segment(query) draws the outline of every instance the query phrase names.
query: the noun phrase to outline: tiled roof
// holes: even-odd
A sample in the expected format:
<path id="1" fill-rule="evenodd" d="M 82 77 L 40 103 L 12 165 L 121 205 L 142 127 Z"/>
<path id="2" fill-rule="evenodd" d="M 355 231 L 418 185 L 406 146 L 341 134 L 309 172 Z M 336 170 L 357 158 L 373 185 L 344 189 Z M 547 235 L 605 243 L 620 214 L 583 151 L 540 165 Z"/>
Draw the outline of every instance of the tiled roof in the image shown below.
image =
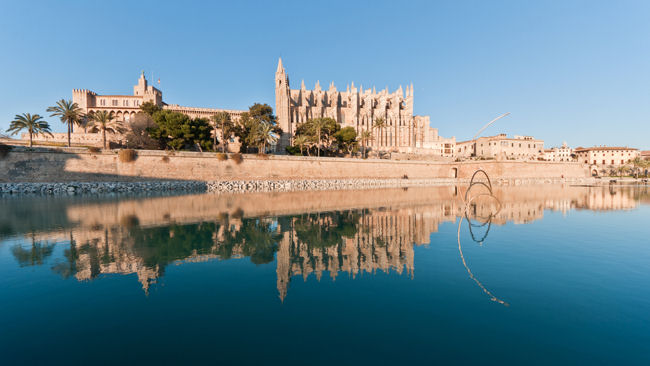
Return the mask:
<path id="1" fill-rule="evenodd" d="M 604 151 L 625 150 L 639 150 L 635 148 L 623 147 L 614 147 L 604 146 L 602 147 L 593 147 L 585 148 L 579 147 L 574 150 L 574 151 L 578 152 L 583 151 Z"/>

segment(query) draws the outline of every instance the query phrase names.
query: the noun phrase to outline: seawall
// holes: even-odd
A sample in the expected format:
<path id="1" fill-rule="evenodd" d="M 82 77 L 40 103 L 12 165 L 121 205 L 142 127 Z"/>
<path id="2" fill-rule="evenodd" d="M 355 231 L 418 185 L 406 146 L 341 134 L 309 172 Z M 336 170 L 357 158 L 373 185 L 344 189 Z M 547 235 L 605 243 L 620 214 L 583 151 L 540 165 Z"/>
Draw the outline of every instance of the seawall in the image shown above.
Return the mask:
<path id="1" fill-rule="evenodd" d="M 440 162 L 426 161 L 399 161 L 389 160 L 280 156 L 270 155 L 261 157 L 256 155 L 243 155 L 242 161 L 238 162 L 231 158 L 224 161 L 218 159 L 216 153 L 149 151 L 138 151 L 135 161 L 121 162 L 116 151 L 105 151 L 93 153 L 84 148 L 50 149 L 37 149 L 30 151 L 24 148 L 17 147 L 0 159 L 0 182 L 6 183 L 29 182 L 129 182 L 159 180 L 166 181 L 188 180 L 209 182 L 222 181 L 279 180 L 319 180 L 380 179 L 455 181 L 468 180 L 477 169 L 483 169 L 495 180 L 513 184 L 516 180 L 547 183 L 560 180 L 576 181 L 589 178 L 588 167 L 578 163 L 499 161 Z"/>

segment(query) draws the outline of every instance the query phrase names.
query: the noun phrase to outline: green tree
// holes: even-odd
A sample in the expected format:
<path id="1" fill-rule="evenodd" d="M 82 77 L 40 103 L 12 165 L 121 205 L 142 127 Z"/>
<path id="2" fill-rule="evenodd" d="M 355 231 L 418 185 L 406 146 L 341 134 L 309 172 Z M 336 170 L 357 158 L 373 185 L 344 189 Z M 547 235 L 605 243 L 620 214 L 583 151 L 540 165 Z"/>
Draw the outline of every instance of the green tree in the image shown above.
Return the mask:
<path id="1" fill-rule="evenodd" d="M 365 158 L 366 156 L 366 148 L 369 141 L 373 140 L 374 137 L 371 131 L 367 130 L 365 130 L 361 132 L 360 138 L 362 145 L 362 157 Z"/>
<path id="2" fill-rule="evenodd" d="M 80 124 L 83 120 L 84 117 L 82 109 L 78 106 L 79 105 L 71 100 L 62 99 L 57 102 L 55 106 L 48 107 L 46 112 L 50 112 L 52 117 L 56 116 L 60 118 L 61 122 L 67 125 L 67 129 L 68 147 L 72 146 L 71 145 L 71 133 L 75 124 Z"/>
<path id="3" fill-rule="evenodd" d="M 346 150 L 350 155 L 358 144 L 357 137 L 357 133 L 354 127 L 349 126 L 343 128 L 335 133 L 334 137 L 337 141 L 340 147 Z"/>
<path id="4" fill-rule="evenodd" d="M 153 118 L 156 127 L 149 128 L 148 131 L 151 137 L 159 140 L 162 146 L 168 147 L 174 150 L 189 149 L 196 147 L 201 151 L 204 149 L 208 150 L 212 148 L 211 127 L 206 119 L 200 118 L 192 119 L 183 113 L 166 110 L 162 110 L 154 113 Z"/>
<path id="5" fill-rule="evenodd" d="M 222 152 L 227 152 L 227 145 L 229 140 L 235 131 L 234 130 L 235 126 L 231 118 L 230 113 L 225 111 L 221 111 L 212 116 L 211 118 L 214 124 L 213 137 L 213 144 L 216 151 L 217 143 L 217 128 L 221 129 L 222 139 Z"/>
<path id="6" fill-rule="evenodd" d="M 374 122 L 372 128 L 378 130 L 379 134 L 379 144 L 380 146 L 383 142 L 383 131 L 387 126 L 384 118 L 382 117 L 377 117 Z"/>
<path id="7" fill-rule="evenodd" d="M 14 119 L 10 124 L 10 126 L 7 132 L 11 132 L 12 135 L 15 135 L 21 131 L 25 129 L 29 134 L 29 147 L 33 147 L 33 135 L 45 134 L 48 135 L 53 136 L 50 129 L 48 122 L 44 121 L 41 116 L 37 114 L 24 113 L 21 115 L 16 115 Z"/>
<path id="8" fill-rule="evenodd" d="M 268 104 L 264 104 L 254 103 L 249 109 L 250 116 L 260 121 L 260 122 L 264 122 L 275 126 L 277 122 L 276 118 L 273 114 L 273 109 Z"/>
<path id="9" fill-rule="evenodd" d="M 256 133 L 256 138 L 260 146 L 260 153 L 266 153 L 266 149 L 267 145 L 273 144 L 278 141 L 278 136 L 274 130 L 274 126 L 269 123 L 263 122 L 258 125 Z"/>
<path id="10" fill-rule="evenodd" d="M 150 101 L 149 101 L 142 103 L 140 106 L 141 111 L 151 116 L 155 113 L 162 110 L 163 109 L 159 106 Z"/>
<path id="11" fill-rule="evenodd" d="M 276 137 L 277 137 L 282 133 L 281 129 L 277 126 L 276 118 L 272 113 L 272 108 L 266 104 L 256 103 L 250 107 L 248 112 L 243 112 L 237 125 L 234 129 L 234 133 L 239 139 L 241 143 L 241 151 L 246 152 L 250 146 L 261 146 L 262 144 L 261 138 L 263 129 L 267 127 L 263 126 L 268 124 Z M 268 140 L 264 143 L 264 144 L 268 143 Z"/>
<path id="12" fill-rule="evenodd" d="M 296 130 L 296 135 L 302 135 L 311 136 L 315 141 L 318 148 L 317 155 L 320 156 L 320 151 L 322 148 L 323 141 L 325 141 L 327 146 L 329 146 L 332 138 L 335 133 L 340 130 L 340 126 L 334 119 L 325 117 L 326 118 L 321 118 L 311 119 L 298 126 Z"/>
<path id="13" fill-rule="evenodd" d="M 103 110 L 94 112 L 89 115 L 89 127 L 94 131 L 101 131 L 103 140 L 103 148 L 106 149 L 107 147 L 107 143 L 106 134 L 107 132 L 115 134 L 125 132 L 126 130 L 123 125 L 122 122 L 115 120 L 113 112 Z"/>
<path id="14" fill-rule="evenodd" d="M 293 142 L 293 146 L 299 147 L 301 155 L 303 155 L 303 151 L 304 147 L 309 145 L 311 142 L 309 137 L 305 135 L 298 135 L 294 138 Z M 309 156 L 309 149 L 307 149 L 307 152 Z"/>
<path id="15" fill-rule="evenodd" d="M 210 125 L 207 119 L 203 118 L 194 118 L 196 119 L 191 119 L 189 124 L 184 126 L 184 137 L 187 141 L 188 145 L 195 146 L 202 152 L 204 150 L 210 150 L 213 148 L 211 134 L 212 127 Z"/>

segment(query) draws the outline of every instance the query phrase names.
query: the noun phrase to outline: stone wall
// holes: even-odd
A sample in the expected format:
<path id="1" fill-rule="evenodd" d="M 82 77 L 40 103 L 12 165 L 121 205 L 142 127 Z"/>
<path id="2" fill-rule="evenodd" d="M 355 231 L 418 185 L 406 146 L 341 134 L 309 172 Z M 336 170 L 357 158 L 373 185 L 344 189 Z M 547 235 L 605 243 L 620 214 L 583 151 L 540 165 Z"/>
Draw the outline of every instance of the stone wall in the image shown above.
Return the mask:
<path id="1" fill-rule="evenodd" d="M 103 146 L 103 138 L 101 133 L 95 133 L 73 132 L 70 136 L 71 144 L 77 145 L 94 146 L 99 147 Z M 68 140 L 67 133 L 52 133 L 52 136 L 41 134 L 33 136 L 33 143 L 46 143 L 67 144 Z M 29 133 L 21 133 L 21 139 L 25 141 L 29 141 Z M 115 136 L 109 133 L 107 136 L 107 141 L 116 141 Z"/>
<path id="2" fill-rule="evenodd" d="M 495 161 L 450 162 L 416 161 L 367 160 L 344 158 L 319 158 L 307 157 L 243 155 L 243 161 L 238 163 L 231 157 L 225 161 L 220 161 L 214 153 L 147 151 L 138 151 L 137 159 L 132 162 L 121 162 L 116 151 L 107 151 L 92 153 L 82 148 L 40 149 L 30 150 L 17 147 L 0 160 L 0 182 L 134 181 L 149 180 L 191 180 L 204 181 L 310 179 L 447 179 L 452 178 L 469 179 L 476 169 L 483 169 L 494 179 L 510 180 L 523 179 L 551 180 L 563 178 L 585 178 L 589 176 L 588 168 L 578 163 Z"/>

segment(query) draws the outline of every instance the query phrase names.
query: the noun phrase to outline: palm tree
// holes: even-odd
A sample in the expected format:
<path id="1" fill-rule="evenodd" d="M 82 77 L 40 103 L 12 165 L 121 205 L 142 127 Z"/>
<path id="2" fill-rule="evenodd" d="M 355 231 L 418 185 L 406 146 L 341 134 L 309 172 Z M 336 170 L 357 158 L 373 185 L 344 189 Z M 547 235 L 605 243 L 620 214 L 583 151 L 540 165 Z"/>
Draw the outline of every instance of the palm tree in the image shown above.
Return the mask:
<path id="1" fill-rule="evenodd" d="M 6 131 L 12 133 L 12 135 L 16 135 L 20 131 L 24 129 L 28 130 L 29 136 L 29 147 L 33 147 L 33 135 L 45 134 L 48 135 L 53 136 L 50 129 L 49 123 L 43 120 L 41 116 L 37 114 L 24 113 L 21 115 L 16 115 L 14 120 L 10 123 L 10 127 Z"/>
<path id="2" fill-rule="evenodd" d="M 371 127 L 374 129 L 378 129 L 380 134 L 379 139 L 379 144 L 380 146 L 383 141 L 383 131 L 386 127 L 386 123 L 384 118 L 382 117 L 377 117 L 374 122 L 373 126 Z"/>
<path id="3" fill-rule="evenodd" d="M 102 132 L 103 142 L 103 148 L 107 149 L 106 131 L 114 134 L 119 133 L 125 132 L 122 122 L 114 120 L 114 113 L 102 110 L 90 114 L 89 126 L 94 130 L 98 130 Z"/>
<path id="4" fill-rule="evenodd" d="M 222 152 L 226 152 L 227 143 L 231 136 L 234 131 L 234 125 L 231 118 L 230 113 L 222 111 L 213 115 L 211 118 L 214 123 L 214 138 L 213 145 L 216 152 L 217 140 L 217 127 L 221 128 L 222 138 Z"/>
<path id="5" fill-rule="evenodd" d="M 320 156 L 321 144 L 322 143 L 321 139 L 322 131 L 328 127 L 328 120 L 324 118 L 318 118 L 311 121 L 312 125 L 313 128 L 316 133 L 318 147 L 317 156 Z"/>
<path id="6" fill-rule="evenodd" d="M 76 102 L 75 104 L 72 100 L 66 100 L 62 99 L 57 102 L 55 106 L 48 107 L 46 112 L 51 112 L 51 116 L 58 116 L 63 124 L 67 124 L 68 132 L 67 130 L 68 138 L 68 147 L 72 146 L 71 145 L 71 133 L 73 129 L 73 125 L 81 123 L 83 116 L 83 112 Z"/>
<path id="7" fill-rule="evenodd" d="M 303 155 L 303 150 L 304 146 L 309 144 L 309 137 L 304 135 L 299 135 L 294 138 L 294 146 L 298 146 L 300 149 L 301 155 Z"/>
<path id="8" fill-rule="evenodd" d="M 278 139 L 278 137 L 274 130 L 273 126 L 269 123 L 261 122 L 257 132 L 257 138 L 260 143 L 261 149 L 260 153 L 266 153 L 266 145 L 275 143 Z"/>
<path id="9" fill-rule="evenodd" d="M 368 142 L 372 140 L 373 140 L 373 135 L 371 131 L 367 130 L 361 132 L 360 138 L 362 145 L 362 157 L 365 158 L 366 154 L 366 147 Z"/>

